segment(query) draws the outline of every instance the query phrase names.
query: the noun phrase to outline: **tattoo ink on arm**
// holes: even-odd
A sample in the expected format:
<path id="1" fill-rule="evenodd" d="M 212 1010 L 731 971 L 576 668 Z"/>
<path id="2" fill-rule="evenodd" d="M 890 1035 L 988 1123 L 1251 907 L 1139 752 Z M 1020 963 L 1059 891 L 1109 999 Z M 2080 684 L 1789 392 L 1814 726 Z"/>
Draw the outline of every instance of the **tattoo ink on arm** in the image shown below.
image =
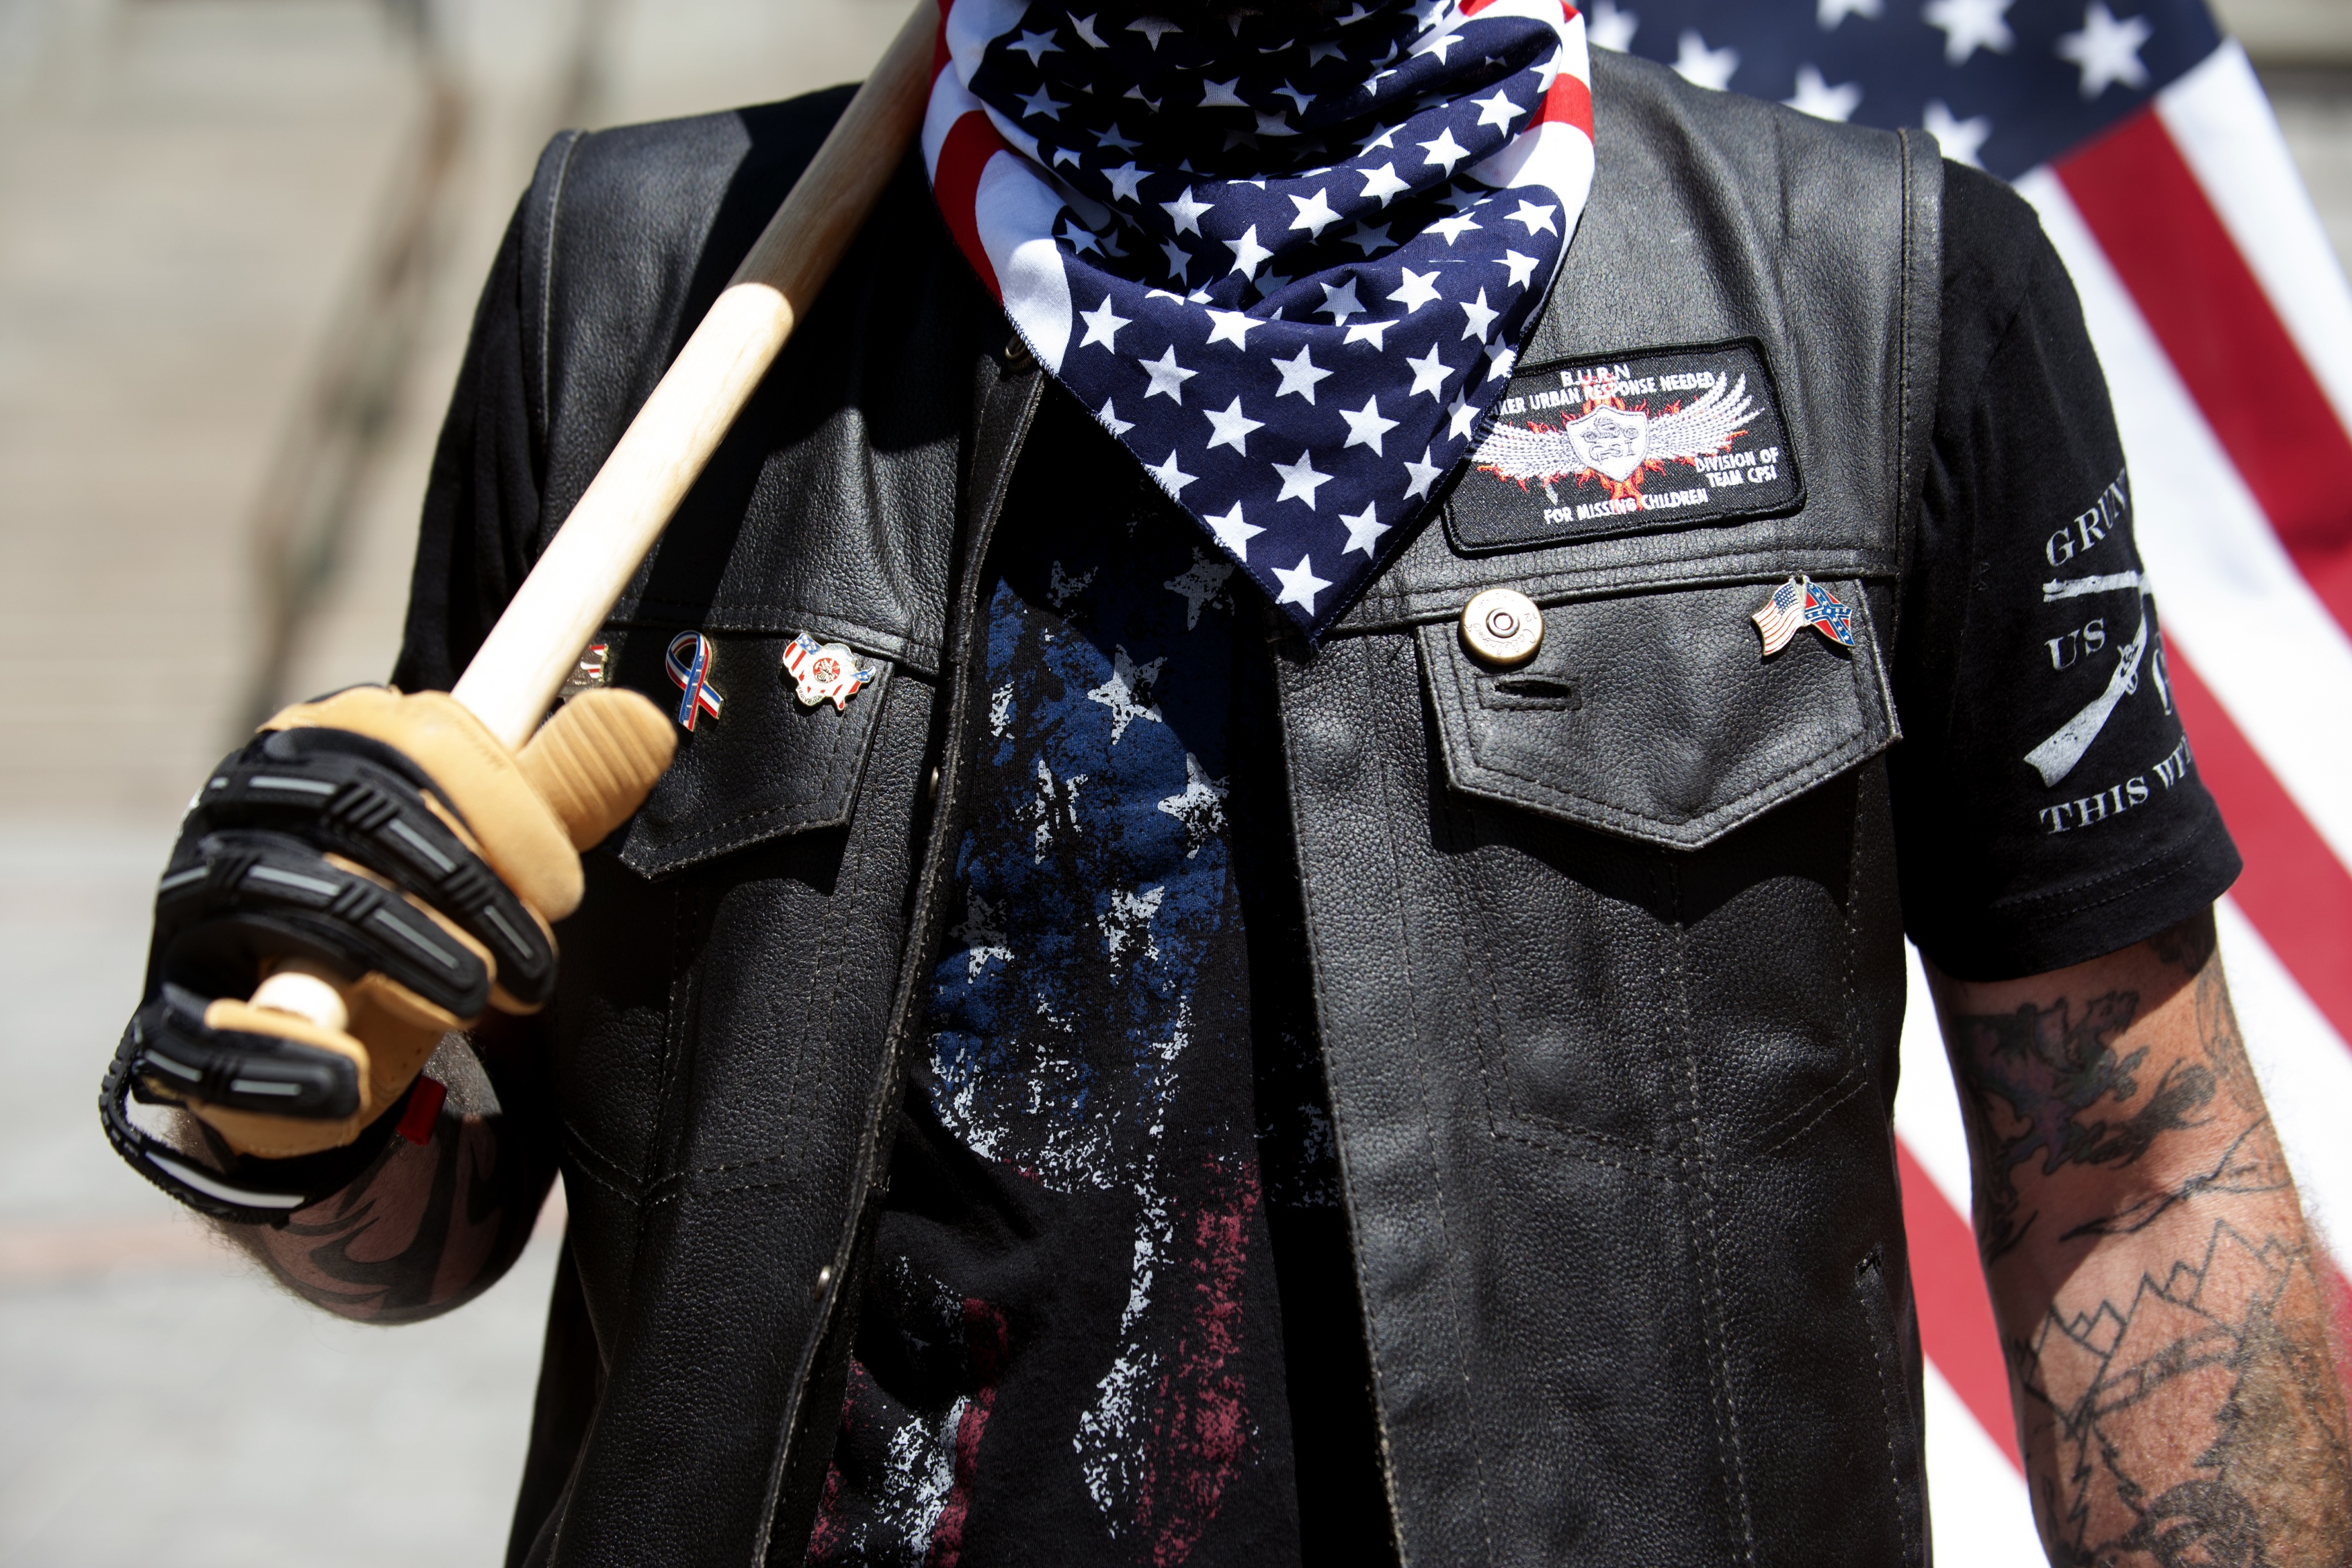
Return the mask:
<path id="1" fill-rule="evenodd" d="M 2352 1485 L 2344 1393 L 2328 1338 L 2328 1295 L 2229 1000 L 2209 915 L 2111 957 L 2024 981 L 1971 985 L 1937 977 L 1936 987 L 1975 1156 L 1977 1233 L 2004 1340 L 2036 1513 L 2052 1562 L 2068 1568 L 2174 1568 L 2214 1563 L 2242 1568 L 2335 1568 L 2352 1560 Z"/>
<path id="2" fill-rule="evenodd" d="M 314 1305 L 349 1319 L 389 1324 L 421 1320 L 455 1308 L 486 1290 L 507 1271 L 526 1244 L 552 1180 L 552 1167 L 480 1086 L 455 1086 L 422 1145 L 397 1135 L 348 1187 L 291 1215 L 284 1226 L 226 1228 L 287 1289 Z M 473 1064 L 453 1061 L 447 1049 L 435 1058 L 436 1075 Z"/>

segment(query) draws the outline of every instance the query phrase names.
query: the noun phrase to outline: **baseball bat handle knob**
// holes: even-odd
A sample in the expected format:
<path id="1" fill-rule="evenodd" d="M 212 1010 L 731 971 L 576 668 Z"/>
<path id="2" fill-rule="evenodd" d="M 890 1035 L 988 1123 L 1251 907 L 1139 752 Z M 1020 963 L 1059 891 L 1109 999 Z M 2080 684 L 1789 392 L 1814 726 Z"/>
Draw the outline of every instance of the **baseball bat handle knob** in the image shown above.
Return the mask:
<path id="1" fill-rule="evenodd" d="M 323 967 L 299 958 L 278 961 L 249 998 L 252 1006 L 304 1019 L 321 1028 L 340 1032 L 348 1030 L 352 1015 L 343 981 Z"/>

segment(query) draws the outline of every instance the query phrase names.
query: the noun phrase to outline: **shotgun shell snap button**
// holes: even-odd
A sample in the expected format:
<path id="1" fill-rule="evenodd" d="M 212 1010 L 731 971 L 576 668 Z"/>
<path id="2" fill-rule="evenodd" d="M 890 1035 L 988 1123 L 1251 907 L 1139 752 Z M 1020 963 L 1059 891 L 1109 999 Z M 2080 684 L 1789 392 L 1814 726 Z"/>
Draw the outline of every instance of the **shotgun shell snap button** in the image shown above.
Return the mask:
<path id="1" fill-rule="evenodd" d="M 1541 611 L 1528 597 L 1510 589 L 1489 589 L 1474 597 L 1465 608 L 1461 620 L 1461 636 L 1471 653 L 1483 663 L 1496 668 L 1516 667 L 1530 660 L 1539 648 L 1544 632 Z"/>

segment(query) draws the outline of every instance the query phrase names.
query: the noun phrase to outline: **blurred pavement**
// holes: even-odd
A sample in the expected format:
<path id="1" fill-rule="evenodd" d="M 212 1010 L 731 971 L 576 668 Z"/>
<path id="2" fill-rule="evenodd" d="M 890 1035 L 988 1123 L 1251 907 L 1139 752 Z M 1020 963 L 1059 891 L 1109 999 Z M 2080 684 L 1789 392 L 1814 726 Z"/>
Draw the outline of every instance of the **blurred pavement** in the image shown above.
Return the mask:
<path id="1" fill-rule="evenodd" d="M 150 889 L 185 794 L 257 707 L 385 674 L 396 643 L 418 497 L 478 285 L 541 142 L 558 125 L 615 123 L 780 97 L 861 75 L 903 17 L 903 0 L 0 0 L 0 1566 L 497 1563 L 522 1452 L 555 1225 L 489 1296 L 436 1323 L 383 1331 L 341 1323 L 284 1297 L 111 1157 L 92 1116 L 100 1070 L 137 993 Z M 2352 254 L 2352 41 L 2342 0 L 2237 0 L 2245 27 L 2340 251 Z"/>
<path id="2" fill-rule="evenodd" d="M 479 281 L 544 137 L 562 124 L 607 124 L 780 97 L 860 76 L 904 16 L 896 0 L 449 0 L 420 41 L 409 9 L 374 0 L 0 0 L 0 656 L 13 676 L 0 691 L 0 1566 L 498 1563 L 522 1455 L 559 1213 L 507 1281 L 457 1314 L 394 1331 L 343 1323 L 285 1296 L 113 1159 L 93 1117 L 98 1080 L 138 990 L 151 887 L 187 791 L 233 740 L 277 623 L 291 625 L 271 686 L 294 695 L 383 676 L 397 642 L 418 497 Z M 422 265 L 387 282 L 385 256 L 412 251 Z"/>

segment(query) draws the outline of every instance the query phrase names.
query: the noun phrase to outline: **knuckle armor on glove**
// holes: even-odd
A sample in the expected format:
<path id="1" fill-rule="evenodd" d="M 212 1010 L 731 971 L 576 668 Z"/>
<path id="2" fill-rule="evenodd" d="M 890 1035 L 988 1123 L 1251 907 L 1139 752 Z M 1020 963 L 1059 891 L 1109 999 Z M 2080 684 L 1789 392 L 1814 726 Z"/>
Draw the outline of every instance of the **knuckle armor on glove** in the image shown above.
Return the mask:
<path id="1" fill-rule="evenodd" d="M 127 1029 L 100 1099 L 109 1134 L 127 1160 L 183 1200 L 226 1218 L 273 1218 L 349 1181 L 389 1136 L 402 1104 L 445 1031 L 465 1028 L 489 1009 L 530 1013 L 552 996 L 558 958 L 551 925 L 576 908 L 583 888 L 578 855 L 633 813 L 670 760 L 676 738 L 659 709 L 634 692 L 592 691 L 565 705 L 518 754 L 447 695 L 364 687 L 285 709 L 211 772 L 192 804 L 158 891 L 145 1001 Z M 340 980 L 349 1021 L 340 1029 L 247 1002 L 267 974 L 288 963 Z M 131 1124 L 124 1097 L 183 1106 L 206 1125 L 215 1172 Z"/>

